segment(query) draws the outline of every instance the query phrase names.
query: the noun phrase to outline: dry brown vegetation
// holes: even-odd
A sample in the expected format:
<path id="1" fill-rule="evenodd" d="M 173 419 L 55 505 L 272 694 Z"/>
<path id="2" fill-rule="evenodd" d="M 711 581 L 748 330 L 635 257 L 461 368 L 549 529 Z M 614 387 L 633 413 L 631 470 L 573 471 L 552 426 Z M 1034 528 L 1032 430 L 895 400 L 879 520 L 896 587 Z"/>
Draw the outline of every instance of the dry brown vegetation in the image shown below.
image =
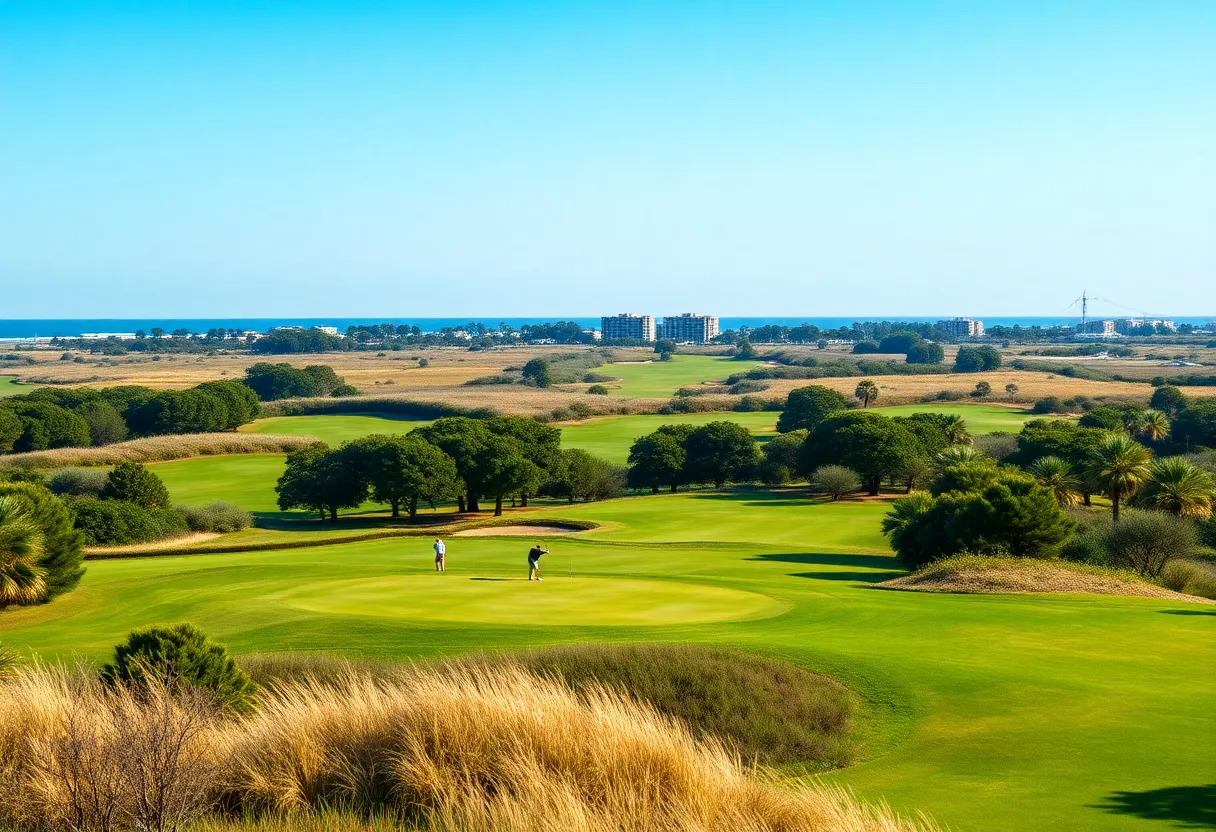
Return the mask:
<path id="1" fill-rule="evenodd" d="M 122 462 L 156 462 L 200 456 L 230 454 L 285 453 L 308 445 L 317 440 L 306 436 L 285 436 L 265 434 L 230 433 L 225 432 L 151 437 L 123 442 L 101 447 L 64 448 L 5 455 L 3 465 L 24 468 L 49 468 L 116 465 Z"/>
<path id="2" fill-rule="evenodd" d="M 286 683 L 262 695 L 258 713 L 244 720 L 225 719 L 198 695 L 172 696 L 163 688 L 108 691 L 94 677 L 35 667 L 5 681 L 0 699 L 0 821 L 13 827 L 109 830 L 178 828 L 205 815 L 220 817 L 220 807 L 238 817 L 308 816 L 336 808 L 394 813 L 405 828 L 470 832 L 677 832 L 781 832 L 810 829 L 885 832 L 928 830 L 930 823 L 901 820 L 883 807 L 864 806 L 839 790 L 782 784 L 762 770 L 747 769 L 717 741 L 695 738 L 686 727 L 621 694 L 593 686 L 579 692 L 516 668 L 420 671 L 390 682 L 350 674 L 332 685 L 313 682 Z"/>
<path id="3" fill-rule="evenodd" d="M 1049 561 L 1026 558 L 1007 558 L 971 555 L 947 559 L 929 565 L 912 574 L 875 584 L 879 588 L 905 590 L 968 593 L 1076 593 L 1146 597 L 1202 603 L 1216 603 L 1202 598 L 1183 594 L 1105 569 L 1060 561 Z"/>

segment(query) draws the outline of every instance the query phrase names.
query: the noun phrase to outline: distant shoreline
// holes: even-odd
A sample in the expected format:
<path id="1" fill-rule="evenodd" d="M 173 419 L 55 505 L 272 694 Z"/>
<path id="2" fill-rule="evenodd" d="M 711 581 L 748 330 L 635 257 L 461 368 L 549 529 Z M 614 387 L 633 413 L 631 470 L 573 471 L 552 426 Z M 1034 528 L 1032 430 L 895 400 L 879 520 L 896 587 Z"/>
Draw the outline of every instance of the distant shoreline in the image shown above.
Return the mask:
<path id="1" fill-rule="evenodd" d="M 61 337 L 77 337 L 86 333 L 127 333 L 159 327 L 169 332 L 181 328 L 204 333 L 213 328 L 265 331 L 276 326 L 336 326 L 342 333 L 350 326 L 388 323 L 418 327 L 428 333 L 447 327 L 458 328 L 469 323 L 480 323 L 494 329 L 502 322 L 514 327 L 570 320 L 587 328 L 599 327 L 599 316 L 557 316 L 497 317 L 478 316 L 458 317 L 315 317 L 175 318 L 83 319 L 0 319 L 0 339 L 19 339 Z M 767 325 L 796 326 L 805 323 L 829 330 L 862 321 L 938 321 L 955 315 L 891 316 L 809 316 L 720 316 L 721 329 L 737 329 L 741 326 L 756 327 Z M 995 316 L 973 315 L 985 322 L 986 326 L 1036 326 L 1077 325 L 1080 317 L 1046 316 Z M 1203 324 L 1216 319 L 1216 311 L 1212 315 L 1188 316 L 1162 316 L 1180 323 Z M 668 314 L 677 314 L 676 310 L 668 310 Z"/>

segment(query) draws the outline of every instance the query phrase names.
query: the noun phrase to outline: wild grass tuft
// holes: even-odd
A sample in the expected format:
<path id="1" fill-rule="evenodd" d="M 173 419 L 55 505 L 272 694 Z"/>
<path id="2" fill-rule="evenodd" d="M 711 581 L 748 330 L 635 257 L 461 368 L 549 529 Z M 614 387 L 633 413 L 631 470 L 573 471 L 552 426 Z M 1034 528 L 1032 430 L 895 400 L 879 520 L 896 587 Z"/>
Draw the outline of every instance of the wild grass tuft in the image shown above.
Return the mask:
<path id="1" fill-rule="evenodd" d="M 116 465 L 123 462 L 157 462 L 201 456 L 231 454 L 286 453 L 317 441 L 311 437 L 299 436 L 283 436 L 247 433 L 205 433 L 142 438 L 100 447 L 64 448 L 13 454 L 2 457 L 6 465 L 22 468 L 60 468 L 76 466 L 90 467 Z"/>
<path id="2" fill-rule="evenodd" d="M 516 668 L 471 668 L 415 673 L 394 682 L 349 675 L 335 684 L 289 683 L 264 696 L 258 714 L 240 721 L 216 715 L 153 690 L 137 697 L 124 690 L 109 693 L 92 678 L 36 667 L 0 684 L 0 824 L 70 828 L 180 828 L 206 813 L 208 829 L 277 828 L 256 823 L 256 818 L 311 817 L 337 809 L 399 817 L 404 829 L 458 832 L 678 832 L 793 832 L 808 829 L 847 832 L 909 832 L 933 828 L 927 822 L 902 820 L 885 808 L 862 805 L 841 791 L 812 786 L 788 787 L 761 769 L 748 768 L 716 740 L 696 737 L 678 722 L 615 691 L 594 685 L 580 691 Z M 219 808 L 255 824 L 222 825 Z M 105 813 L 123 823 L 97 824 Z M 306 821 L 300 830 L 326 828 Z"/>

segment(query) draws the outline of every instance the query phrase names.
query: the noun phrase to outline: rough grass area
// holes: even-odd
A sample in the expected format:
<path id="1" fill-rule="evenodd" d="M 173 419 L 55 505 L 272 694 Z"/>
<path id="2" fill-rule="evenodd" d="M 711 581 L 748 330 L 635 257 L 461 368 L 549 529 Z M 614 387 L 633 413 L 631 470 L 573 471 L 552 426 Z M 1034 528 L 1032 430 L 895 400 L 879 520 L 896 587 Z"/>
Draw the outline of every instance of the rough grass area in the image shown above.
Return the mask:
<path id="1" fill-rule="evenodd" d="M 498 653 L 473 654 L 438 666 L 471 669 L 522 668 L 539 677 L 557 679 L 579 692 L 590 691 L 600 684 L 641 701 L 688 726 L 699 736 L 723 741 L 746 761 L 818 771 L 852 763 L 856 748 L 851 736 L 856 698 L 840 683 L 783 661 L 730 648 L 695 645 L 641 644 L 583 644 Z M 255 655 L 241 661 L 243 666 L 260 685 L 272 689 L 283 684 L 313 680 L 328 684 L 337 684 L 352 674 L 397 681 L 419 671 L 428 672 L 437 665 L 350 659 L 329 655 L 288 653 Z"/>
<path id="2" fill-rule="evenodd" d="M 1138 580 L 1133 576 L 1104 568 L 1060 561 L 974 555 L 964 555 L 933 563 L 912 574 L 875 584 L 878 588 L 906 590 L 968 593 L 1075 593 L 1131 596 L 1189 601 L 1203 603 L 1207 599 L 1201 599 Z"/>
<path id="3" fill-rule="evenodd" d="M 339 807 L 394 814 L 404 829 L 437 832 L 686 832 L 782 832 L 805 829 L 826 832 L 893 832 L 929 829 L 929 823 L 903 821 L 884 808 L 862 805 L 837 788 L 784 784 L 766 770 L 750 768 L 721 744 L 610 688 L 590 685 L 578 690 L 514 667 L 423 670 L 387 682 L 353 674 L 334 684 L 290 683 L 261 693 L 255 715 L 243 720 L 224 719 L 212 701 L 191 694 L 177 698 L 157 686 L 109 692 L 93 677 L 40 667 L 20 672 L 0 685 L 0 826 L 32 829 L 42 824 L 77 829 L 174 829 L 228 810 L 236 817 L 324 813 Z"/>
<path id="4" fill-rule="evenodd" d="M 2 458 L 5 465 L 26 468 L 55 468 L 75 466 L 107 466 L 129 461 L 148 463 L 197 457 L 236 454 L 284 454 L 314 442 L 313 438 L 305 436 L 287 436 L 229 433 L 204 433 L 143 438 L 95 448 L 64 448 L 7 455 Z"/>
<path id="5" fill-rule="evenodd" d="M 757 760 L 765 764 L 797 764 L 822 770 L 850 764 L 855 750 L 849 736 L 854 701 L 847 689 L 835 681 L 781 661 L 727 648 L 672 644 L 588 644 L 535 650 L 482 659 L 491 665 L 517 662 L 532 672 L 557 678 L 580 692 L 602 684 L 650 704 L 662 713 L 681 720 L 700 735 L 727 741 L 745 760 Z"/>

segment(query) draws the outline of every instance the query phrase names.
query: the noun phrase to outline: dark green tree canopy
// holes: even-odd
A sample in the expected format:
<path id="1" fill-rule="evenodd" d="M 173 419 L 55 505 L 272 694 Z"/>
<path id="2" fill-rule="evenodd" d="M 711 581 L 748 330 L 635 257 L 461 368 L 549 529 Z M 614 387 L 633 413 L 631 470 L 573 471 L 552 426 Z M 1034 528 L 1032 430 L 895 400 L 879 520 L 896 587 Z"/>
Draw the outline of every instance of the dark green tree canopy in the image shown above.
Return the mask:
<path id="1" fill-rule="evenodd" d="M 430 504 L 455 497 L 461 486 L 454 461 L 438 448 L 419 436 L 411 435 L 372 435 L 351 441 L 343 445 L 341 452 L 366 480 L 370 488 L 373 501 L 390 504 L 393 517 L 399 516 L 401 507 L 405 506 L 413 520 L 420 502 Z"/>
<path id="2" fill-rule="evenodd" d="M 48 401 L 13 401 L 9 406 L 21 422 L 22 432 L 13 443 L 13 450 L 21 452 L 68 447 L 84 447 L 90 445 L 91 441 L 87 422 L 79 415 Z"/>
<path id="3" fill-rule="evenodd" d="M 875 354 L 879 352 L 879 346 L 878 342 L 871 340 L 863 340 L 854 344 L 852 351 L 853 354 Z"/>
<path id="4" fill-rule="evenodd" d="M 92 446 L 102 446 L 125 440 L 128 436 L 128 427 L 119 412 L 111 403 L 99 398 L 82 404 L 75 411 L 87 424 Z"/>
<path id="5" fill-rule="evenodd" d="M 1188 400 L 1179 388 L 1169 385 L 1162 385 L 1154 390 L 1149 402 L 1151 408 L 1162 412 L 1172 419 L 1176 417 L 1179 411 L 1187 406 Z"/>
<path id="6" fill-rule="evenodd" d="M 922 336 L 914 332 L 904 331 L 897 331 L 886 335 L 879 343 L 878 352 L 886 354 L 907 354 L 914 346 L 923 342 Z"/>
<path id="7" fill-rule="evenodd" d="M 280 509 L 285 510 L 300 508 L 319 512 L 323 518 L 327 515 L 336 521 L 339 508 L 356 508 L 366 500 L 369 486 L 362 475 L 340 452 L 332 451 L 323 443 L 319 442 L 288 454 L 286 467 L 275 488 Z"/>
<path id="8" fill-rule="evenodd" d="M 168 491 L 158 476 L 141 463 L 133 462 L 124 462 L 115 467 L 109 474 L 106 484 L 99 495 L 103 499 L 109 499 L 130 502 L 147 509 L 168 507 L 170 501 Z"/>
<path id="9" fill-rule="evenodd" d="M 808 475 L 822 465 L 832 464 L 845 466 L 858 473 L 871 495 L 877 495 L 881 477 L 897 476 L 915 466 L 929 462 L 920 440 L 904 424 L 879 414 L 858 410 L 834 415 L 822 422 L 809 436 L 799 456 L 800 473 Z"/>
<path id="10" fill-rule="evenodd" d="M 23 423 L 14 410 L 7 407 L 0 406 L 0 453 L 6 453 L 12 451 L 15 444 L 22 435 L 24 430 Z"/>
<path id="11" fill-rule="evenodd" d="M 1181 409 L 1171 426 L 1171 437 L 1175 443 L 1192 446 L 1203 446 L 1216 449 L 1216 401 L 1200 399 Z"/>
<path id="12" fill-rule="evenodd" d="M 683 442 L 692 431 L 691 425 L 668 425 L 636 440 L 631 447 L 628 459 L 629 465 L 628 484 L 638 488 L 649 488 L 656 493 L 660 487 L 669 487 L 672 491 L 685 482 L 685 464 L 687 456 Z"/>
<path id="13" fill-rule="evenodd" d="M 523 379 L 532 383 L 536 386 L 542 388 L 550 387 L 552 383 L 550 371 L 549 362 L 541 358 L 533 358 L 524 365 L 522 372 Z"/>
<path id="14" fill-rule="evenodd" d="M 786 403 L 777 423 L 777 430 L 782 433 L 801 429 L 813 430 L 830 415 L 846 410 L 849 405 L 848 399 L 841 393 L 821 385 L 812 385 L 793 390 L 788 394 Z"/>
<path id="15" fill-rule="evenodd" d="M 943 363 L 945 355 L 943 347 L 938 343 L 922 342 L 911 345 L 906 354 L 906 360 L 908 364 L 939 364 Z"/>
<path id="16" fill-rule="evenodd" d="M 256 393 L 247 385 L 237 381 L 227 380 L 203 382 L 195 387 L 197 391 L 216 397 L 224 403 L 226 416 L 221 430 L 233 430 L 257 418 L 260 407 Z"/>
<path id="17" fill-rule="evenodd" d="M 986 345 L 982 346 L 965 346 L 960 348 L 956 356 L 954 367 L 954 372 L 975 372 L 988 371 L 1000 368 L 1002 364 L 1000 353 L 993 347 Z"/>
<path id="18" fill-rule="evenodd" d="M 738 423 L 729 421 L 715 421 L 694 429 L 684 442 L 686 453 L 685 469 L 688 480 L 694 482 L 711 482 L 720 489 L 727 481 L 747 480 L 753 476 L 759 454 L 755 440 L 748 429 Z"/>
<path id="19" fill-rule="evenodd" d="M 970 491 L 952 490 L 935 497 L 917 495 L 904 505 L 897 504 L 884 521 L 883 527 L 902 564 L 914 569 L 937 560 L 966 552 L 978 554 L 997 554 L 1045 558 L 1055 556 L 1076 526 L 1060 508 L 1051 490 L 1016 472 L 1000 471 L 994 479 L 980 489 Z"/>

